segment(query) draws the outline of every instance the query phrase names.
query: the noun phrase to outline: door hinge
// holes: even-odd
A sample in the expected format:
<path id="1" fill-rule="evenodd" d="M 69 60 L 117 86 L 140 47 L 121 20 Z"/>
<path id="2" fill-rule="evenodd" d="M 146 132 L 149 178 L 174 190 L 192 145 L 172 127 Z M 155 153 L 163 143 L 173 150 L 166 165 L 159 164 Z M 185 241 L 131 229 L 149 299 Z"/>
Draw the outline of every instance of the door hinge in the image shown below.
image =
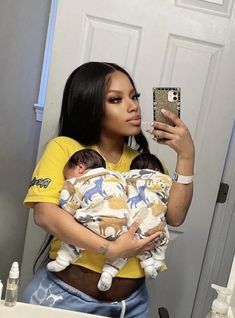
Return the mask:
<path id="1" fill-rule="evenodd" d="M 225 203 L 226 201 L 229 189 L 229 185 L 225 183 L 220 183 L 220 186 L 218 192 L 216 203 Z"/>

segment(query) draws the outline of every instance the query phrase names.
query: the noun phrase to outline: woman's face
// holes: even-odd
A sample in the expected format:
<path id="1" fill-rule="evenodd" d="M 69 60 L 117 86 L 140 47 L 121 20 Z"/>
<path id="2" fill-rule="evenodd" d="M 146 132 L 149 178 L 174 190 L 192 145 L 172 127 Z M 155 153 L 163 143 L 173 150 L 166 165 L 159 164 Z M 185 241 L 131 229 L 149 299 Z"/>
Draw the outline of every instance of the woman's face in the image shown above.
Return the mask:
<path id="1" fill-rule="evenodd" d="M 115 138 L 127 136 L 134 136 L 140 133 L 141 129 L 141 116 L 139 103 L 138 99 L 140 95 L 136 92 L 129 79 L 125 74 L 119 71 L 116 71 L 111 74 L 109 78 L 108 85 L 105 97 L 105 102 L 104 115 L 102 125 L 102 134 Z"/>

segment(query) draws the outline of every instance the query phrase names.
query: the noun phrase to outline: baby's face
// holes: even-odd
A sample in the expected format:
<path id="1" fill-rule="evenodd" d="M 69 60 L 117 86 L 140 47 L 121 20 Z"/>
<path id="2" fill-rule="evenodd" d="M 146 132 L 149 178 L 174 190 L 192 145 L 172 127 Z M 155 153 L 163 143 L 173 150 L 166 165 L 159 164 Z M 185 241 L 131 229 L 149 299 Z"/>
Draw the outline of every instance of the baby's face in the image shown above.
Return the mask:
<path id="1" fill-rule="evenodd" d="M 64 175 L 65 179 L 71 179 L 71 178 L 80 176 L 79 169 L 76 168 L 78 167 L 74 167 L 72 168 L 68 168 L 64 169 Z"/>

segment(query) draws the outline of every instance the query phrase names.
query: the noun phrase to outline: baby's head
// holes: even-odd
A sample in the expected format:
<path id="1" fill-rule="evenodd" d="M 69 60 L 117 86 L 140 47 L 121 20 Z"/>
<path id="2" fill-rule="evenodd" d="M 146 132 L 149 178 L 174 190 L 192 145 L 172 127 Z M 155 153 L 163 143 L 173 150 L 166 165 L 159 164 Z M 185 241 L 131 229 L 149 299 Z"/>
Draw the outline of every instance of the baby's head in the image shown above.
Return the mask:
<path id="1" fill-rule="evenodd" d="M 83 173 L 89 169 L 93 169 L 102 167 L 106 169 L 106 165 L 105 161 L 101 155 L 96 151 L 92 149 L 83 149 L 74 153 L 70 158 L 66 164 L 63 170 L 64 175 L 65 179 L 68 179 L 74 177 L 78 177 L 83 174 Z"/>
<path id="2" fill-rule="evenodd" d="M 162 173 L 164 173 L 164 169 L 162 164 L 158 158 L 154 155 L 150 153 L 141 153 L 132 160 L 130 167 L 130 169 L 149 169 L 161 172 Z"/>

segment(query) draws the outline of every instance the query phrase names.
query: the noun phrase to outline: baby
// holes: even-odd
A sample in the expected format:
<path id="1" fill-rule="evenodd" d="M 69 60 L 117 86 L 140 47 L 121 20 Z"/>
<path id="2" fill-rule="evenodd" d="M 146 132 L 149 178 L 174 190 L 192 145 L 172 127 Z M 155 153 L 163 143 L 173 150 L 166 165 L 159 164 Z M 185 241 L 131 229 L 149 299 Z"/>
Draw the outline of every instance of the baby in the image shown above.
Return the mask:
<path id="1" fill-rule="evenodd" d="M 169 237 L 165 220 L 164 215 L 171 182 L 170 178 L 154 169 L 164 171 L 160 162 L 155 156 L 148 154 L 144 154 L 140 155 L 133 160 L 132 171 L 123 174 L 105 169 L 105 161 L 97 151 L 90 149 L 85 149 L 76 152 L 69 160 L 64 168 L 65 183 L 61 192 L 60 201 L 61 207 L 74 216 L 76 220 L 93 231 L 109 240 L 115 240 L 120 234 L 124 232 L 137 217 L 141 222 L 137 235 L 141 238 L 159 230 L 163 233 L 157 238 L 154 250 L 146 252 L 138 257 L 147 277 L 155 278 L 158 272 L 164 265 L 164 253 Z M 75 262 L 81 255 L 82 249 L 76 246 L 69 245 L 61 242 L 61 247 L 58 253 L 56 260 L 47 264 L 50 271 L 61 271 L 70 264 Z M 112 279 L 125 264 L 128 259 L 118 259 L 114 262 L 105 264 L 102 271 L 98 286 L 100 290 L 104 291 L 109 289 L 112 283 Z M 144 160 L 147 161 L 147 156 L 151 157 L 151 162 L 155 158 L 155 165 L 149 167 L 154 170 L 143 169 L 138 164 Z M 148 193 L 148 200 L 143 195 L 144 193 Z M 157 179 L 152 177 L 156 174 L 158 175 Z M 135 200 L 138 195 L 139 199 Z"/>
<path id="2" fill-rule="evenodd" d="M 141 239 L 152 234 L 157 231 L 161 231 L 161 235 L 155 240 L 155 248 L 137 256 L 140 260 L 140 263 L 145 272 L 145 277 L 156 278 L 158 272 L 165 269 L 165 251 L 169 241 L 169 233 L 165 217 L 170 189 L 172 184 L 172 180 L 168 175 L 164 174 L 164 169 L 160 161 L 155 155 L 148 153 L 143 153 L 134 158 L 130 167 L 130 171 L 125 173 L 124 175 L 127 185 L 127 202 L 130 213 L 129 220 L 131 225 L 135 219 L 139 219 L 140 225 L 137 234 Z"/>

